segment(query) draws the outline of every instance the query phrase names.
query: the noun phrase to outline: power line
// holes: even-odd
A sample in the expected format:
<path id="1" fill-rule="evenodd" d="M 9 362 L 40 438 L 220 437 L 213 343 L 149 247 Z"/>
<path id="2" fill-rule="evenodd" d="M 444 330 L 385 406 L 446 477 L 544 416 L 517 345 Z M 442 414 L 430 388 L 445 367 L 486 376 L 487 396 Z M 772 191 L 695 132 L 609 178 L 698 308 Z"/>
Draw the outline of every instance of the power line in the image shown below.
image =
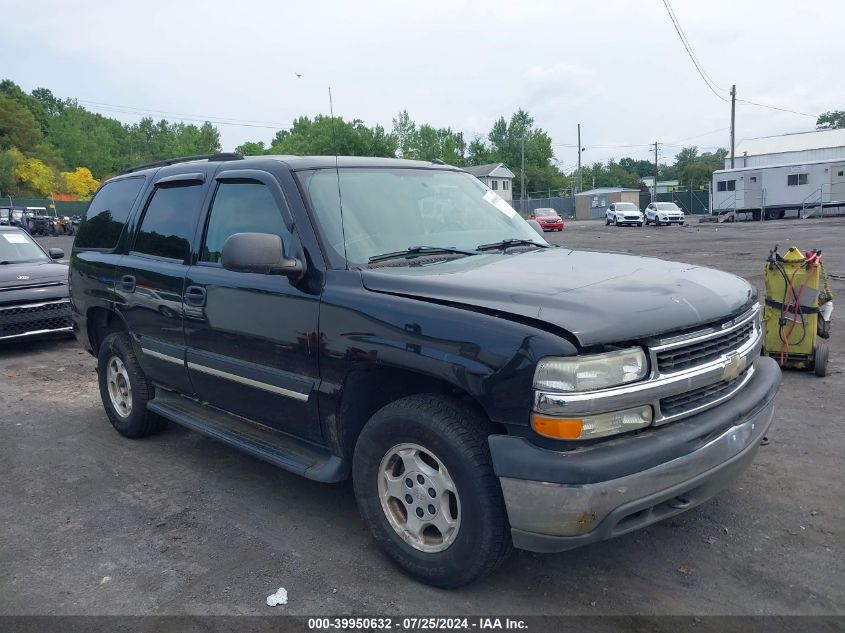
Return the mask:
<path id="1" fill-rule="evenodd" d="M 217 125 L 226 125 L 242 127 L 270 129 L 273 130 L 286 129 L 289 125 L 279 124 L 265 124 L 251 123 L 217 117 L 210 117 L 183 115 L 177 115 L 175 113 L 167 115 L 171 120 L 180 121 L 200 122 L 201 123 L 207 122 Z M 163 112 L 149 111 L 125 107 L 104 106 L 93 105 L 88 102 L 79 101 L 79 103 L 94 111 L 143 116 L 160 116 Z"/>
<path id="2" fill-rule="evenodd" d="M 820 115 L 817 114 L 807 113 L 789 109 L 760 103 L 738 98 L 735 101 L 746 104 L 765 108 L 794 114 L 809 117 L 816 118 Z"/>
<path id="3" fill-rule="evenodd" d="M 693 51 L 671 6 L 669 0 L 662 0 L 671 21 L 682 43 L 695 67 L 702 79 L 713 94 L 723 101 L 728 103 L 729 99 L 718 93 L 718 90 L 723 90 L 710 77 L 702 65 Z M 746 104 L 803 116 L 816 118 L 818 115 L 752 101 L 743 99 L 736 98 L 736 101 Z"/>
<path id="4" fill-rule="evenodd" d="M 707 72 L 696 55 L 694 53 L 691 45 L 676 15 L 672 6 L 667 0 L 667 8 L 674 23 L 676 25 L 682 40 L 686 42 L 689 47 L 689 51 L 693 56 L 699 67 L 707 78 L 708 82 L 720 91 L 725 92 L 727 91 L 717 84 Z"/>
<path id="5" fill-rule="evenodd" d="M 714 95 L 726 103 L 728 99 L 721 95 L 709 81 L 705 72 L 698 62 L 696 57 L 692 51 L 691 47 L 685 39 L 682 33 L 682 30 L 672 11 L 668 0 L 662 0 L 668 15 L 683 45 L 696 69 L 704 82 Z"/>
<path id="6" fill-rule="evenodd" d="M 215 120 L 241 124 L 250 124 L 271 126 L 278 127 L 286 127 L 286 124 L 266 121 L 243 119 L 231 117 L 224 117 L 212 115 L 192 114 L 187 113 L 143 108 L 132 106 L 120 105 L 80 99 L 78 103 L 97 107 L 103 109 L 112 109 L 129 113 L 153 115 L 165 115 L 181 117 L 187 117 L 191 119 L 199 119 L 211 121 Z"/>
<path id="7" fill-rule="evenodd" d="M 719 132 L 729 131 L 731 127 L 723 127 L 718 129 L 688 137 L 679 140 L 680 143 L 700 137 L 705 136 Z M 665 143 L 668 145 L 674 145 L 669 143 Z"/>

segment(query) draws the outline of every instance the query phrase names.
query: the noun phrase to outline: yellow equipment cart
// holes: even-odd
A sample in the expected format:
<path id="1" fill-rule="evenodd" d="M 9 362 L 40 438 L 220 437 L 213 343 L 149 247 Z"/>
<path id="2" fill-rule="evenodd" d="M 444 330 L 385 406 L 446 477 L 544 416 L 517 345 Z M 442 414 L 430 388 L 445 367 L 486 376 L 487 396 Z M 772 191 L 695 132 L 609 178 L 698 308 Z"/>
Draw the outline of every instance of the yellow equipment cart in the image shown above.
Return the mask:
<path id="1" fill-rule="evenodd" d="M 832 298 L 821 261 L 821 251 L 809 251 L 803 254 L 797 247 L 792 247 L 782 256 L 778 254 L 776 245 L 771 251 L 764 270 L 766 297 L 763 315 L 764 327 L 764 353 L 776 359 L 782 367 L 812 370 L 820 377 L 825 376 L 828 359 L 828 346 L 822 338 L 828 338 Z"/>

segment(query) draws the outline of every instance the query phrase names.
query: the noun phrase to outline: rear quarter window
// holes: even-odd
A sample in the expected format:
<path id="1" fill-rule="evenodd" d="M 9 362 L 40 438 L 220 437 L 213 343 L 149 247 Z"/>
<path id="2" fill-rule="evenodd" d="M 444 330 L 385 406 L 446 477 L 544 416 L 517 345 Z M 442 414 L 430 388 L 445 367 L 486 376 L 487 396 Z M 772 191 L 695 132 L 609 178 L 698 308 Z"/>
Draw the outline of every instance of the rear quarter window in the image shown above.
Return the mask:
<path id="1" fill-rule="evenodd" d="M 99 191 L 91 202 L 80 227 L 75 242 L 76 248 L 107 249 L 115 248 L 126 221 L 145 181 L 145 177 L 137 177 L 118 180 L 106 183 Z"/>

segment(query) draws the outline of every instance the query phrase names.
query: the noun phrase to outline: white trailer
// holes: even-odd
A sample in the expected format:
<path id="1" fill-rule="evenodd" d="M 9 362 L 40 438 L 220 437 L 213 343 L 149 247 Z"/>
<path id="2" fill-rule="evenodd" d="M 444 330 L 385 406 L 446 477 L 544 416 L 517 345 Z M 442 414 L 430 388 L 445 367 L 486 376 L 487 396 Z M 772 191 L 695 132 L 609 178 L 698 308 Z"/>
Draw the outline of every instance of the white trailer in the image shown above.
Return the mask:
<path id="1" fill-rule="evenodd" d="M 822 216 L 825 209 L 845 207 L 845 158 L 786 164 L 718 170 L 713 173 L 711 214 L 734 217 L 741 213 L 751 214 L 755 218 L 777 219 L 783 217 L 787 211 L 795 211 L 802 218 L 817 214 Z"/>

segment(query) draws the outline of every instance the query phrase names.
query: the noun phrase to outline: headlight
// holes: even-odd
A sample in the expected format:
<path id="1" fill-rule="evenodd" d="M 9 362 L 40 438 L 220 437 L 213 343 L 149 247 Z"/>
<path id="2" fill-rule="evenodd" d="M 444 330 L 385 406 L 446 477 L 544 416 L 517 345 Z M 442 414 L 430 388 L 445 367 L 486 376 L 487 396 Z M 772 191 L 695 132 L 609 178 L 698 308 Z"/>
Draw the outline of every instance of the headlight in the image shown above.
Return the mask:
<path id="1" fill-rule="evenodd" d="M 538 434 L 555 439 L 593 439 L 622 433 L 647 427 L 651 425 L 653 418 L 653 411 L 651 406 L 647 405 L 609 413 L 587 415 L 580 417 L 564 418 L 540 415 L 536 413 L 532 415 L 531 423 L 532 427 Z"/>
<path id="2" fill-rule="evenodd" d="M 534 388 L 561 392 L 578 392 L 589 391 L 627 384 L 645 378 L 647 371 L 647 360 L 644 351 L 637 347 L 625 350 L 593 355 L 566 357 L 553 357 L 540 360 L 535 371 Z"/>

